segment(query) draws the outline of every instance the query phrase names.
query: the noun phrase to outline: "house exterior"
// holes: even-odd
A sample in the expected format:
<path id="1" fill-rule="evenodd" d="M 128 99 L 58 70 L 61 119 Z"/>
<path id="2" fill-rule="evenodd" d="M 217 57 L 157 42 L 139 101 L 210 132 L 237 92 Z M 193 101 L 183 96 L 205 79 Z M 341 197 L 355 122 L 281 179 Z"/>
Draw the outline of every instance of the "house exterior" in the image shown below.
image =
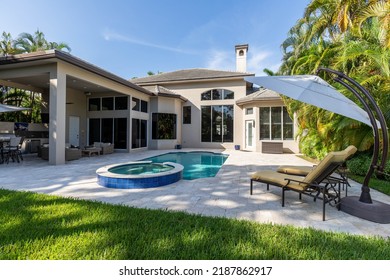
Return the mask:
<path id="1" fill-rule="evenodd" d="M 159 89 L 170 93 L 172 97 L 182 97 L 182 110 L 168 106 L 163 107 L 167 111 L 175 112 L 178 122 L 177 129 L 181 131 L 171 144 L 165 140 L 157 140 L 152 137 L 151 141 L 158 141 L 158 146 L 151 145 L 150 148 L 174 148 L 173 144 L 178 144 L 186 148 L 218 148 L 233 149 L 239 145 L 241 149 L 250 151 L 267 152 L 267 149 L 278 146 L 280 148 L 272 151 L 277 152 L 287 151 L 298 152 L 298 145 L 294 139 L 295 123 L 289 116 L 280 95 L 267 89 L 255 88 L 253 84 L 246 82 L 243 78 L 255 75 L 246 71 L 246 59 L 249 45 L 237 45 L 235 48 L 237 72 L 205 69 L 186 69 L 130 80 L 134 83 L 148 90 L 157 93 Z M 160 97 L 151 103 L 157 103 L 161 105 L 162 101 Z"/>
<path id="2" fill-rule="evenodd" d="M 142 149 L 172 149 L 180 146 L 190 148 L 222 148 L 229 149 L 238 148 L 250 151 L 263 151 L 264 144 L 275 143 L 284 149 L 299 152 L 294 136 L 295 125 L 286 112 L 283 101 L 277 93 L 268 90 L 255 88 L 243 78 L 255 75 L 246 72 L 246 59 L 249 45 L 237 45 L 235 49 L 236 53 L 237 71 L 225 71 L 205 69 L 187 69 L 136 79 L 126 80 L 67 53 L 55 50 L 10 56 L 0 58 L 0 84 L 41 93 L 45 103 L 42 109 L 42 120 L 47 119 L 40 129 L 48 131 L 49 164 L 65 164 L 65 148 L 67 144 L 83 147 L 98 142 L 114 143 L 116 151 L 129 152 Z M 37 124 L 33 124 L 34 129 L 39 130 Z"/>

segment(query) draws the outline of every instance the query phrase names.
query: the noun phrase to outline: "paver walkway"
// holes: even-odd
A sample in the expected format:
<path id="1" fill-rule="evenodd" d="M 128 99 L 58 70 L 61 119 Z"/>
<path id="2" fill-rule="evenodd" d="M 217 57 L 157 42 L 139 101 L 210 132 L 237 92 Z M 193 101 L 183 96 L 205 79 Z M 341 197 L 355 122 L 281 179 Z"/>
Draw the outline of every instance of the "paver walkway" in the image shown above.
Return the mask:
<path id="1" fill-rule="evenodd" d="M 13 163 L 0 165 L 0 187 L 15 190 L 24 190 L 67 197 L 72 197 L 153 209 L 165 209 L 183 211 L 210 216 L 221 216 L 230 218 L 245 219 L 267 223 L 288 224 L 303 227 L 312 227 L 317 229 L 356 234 L 390 237 L 390 224 L 379 224 L 363 220 L 347 214 L 327 205 L 326 214 L 326 221 L 322 221 L 322 212 L 321 201 L 315 202 L 309 197 L 305 197 L 300 201 L 296 193 L 286 193 L 286 207 L 281 208 L 281 188 L 272 187 L 267 192 L 264 184 L 255 184 L 253 196 L 249 195 L 249 182 L 250 174 L 261 169 L 274 169 L 280 165 L 312 165 L 293 154 L 267 154 L 230 150 L 222 151 L 230 155 L 216 177 L 199 179 L 188 181 L 182 180 L 174 184 L 157 188 L 145 189 L 110 189 L 98 185 L 95 172 L 99 168 L 105 165 L 133 161 L 168 152 L 167 150 L 153 150 L 128 153 L 117 153 L 95 157 L 84 157 L 60 166 L 50 166 L 48 162 L 33 156 L 26 155 L 24 160 L 21 164 Z M 371 189 L 372 198 L 390 204 L 390 197 Z M 351 181 L 352 188 L 348 191 L 348 195 L 360 195 L 360 185 Z"/>

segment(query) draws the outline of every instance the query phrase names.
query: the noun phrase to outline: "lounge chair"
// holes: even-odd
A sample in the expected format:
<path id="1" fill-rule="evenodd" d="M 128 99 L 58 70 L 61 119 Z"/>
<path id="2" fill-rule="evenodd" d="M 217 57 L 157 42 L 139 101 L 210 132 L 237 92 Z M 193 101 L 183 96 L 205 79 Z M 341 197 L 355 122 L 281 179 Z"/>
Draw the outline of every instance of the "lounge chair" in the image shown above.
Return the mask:
<path id="1" fill-rule="evenodd" d="M 294 191 L 299 193 L 300 200 L 302 194 L 310 196 L 316 200 L 317 198 L 323 200 L 323 220 L 325 220 L 325 205 L 333 203 L 338 206 L 340 199 L 340 186 L 341 180 L 331 176 L 333 172 L 357 151 L 356 147 L 350 146 L 343 151 L 335 152 L 331 152 L 315 167 L 310 170 L 305 177 L 296 175 L 291 175 L 269 170 L 258 171 L 251 176 L 250 185 L 250 194 L 253 195 L 253 182 L 255 181 L 267 184 L 267 190 L 269 190 L 269 185 L 277 186 L 282 188 L 282 207 L 284 207 L 285 197 L 285 191 Z"/>
<path id="2" fill-rule="evenodd" d="M 313 170 L 316 166 L 299 166 L 287 165 L 283 165 L 278 167 L 277 172 L 291 175 L 304 176 L 305 176 Z M 346 173 L 346 167 L 342 165 L 337 169 L 338 177 L 329 177 L 337 180 L 341 180 L 341 184 L 343 185 L 343 191 L 345 186 L 346 195 L 347 197 L 348 191 L 348 187 L 352 187 L 351 186 L 348 181 L 348 179 Z M 350 155 L 347 159 L 347 160 L 351 157 L 352 157 L 354 153 L 351 153 L 353 148 L 351 146 L 347 148 L 350 153 Z"/>

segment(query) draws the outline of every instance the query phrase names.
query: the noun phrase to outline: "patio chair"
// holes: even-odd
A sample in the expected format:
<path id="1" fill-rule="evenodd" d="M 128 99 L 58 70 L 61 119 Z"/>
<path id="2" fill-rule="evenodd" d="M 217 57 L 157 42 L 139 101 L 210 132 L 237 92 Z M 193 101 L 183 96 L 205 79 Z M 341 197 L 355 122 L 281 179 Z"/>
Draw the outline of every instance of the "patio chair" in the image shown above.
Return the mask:
<path id="1" fill-rule="evenodd" d="M 277 168 L 277 172 L 292 175 L 302 176 L 304 177 L 313 170 L 316 166 L 300 166 L 286 165 L 282 165 Z M 342 186 L 343 191 L 345 187 L 346 197 L 348 194 L 348 187 L 352 187 L 351 186 L 348 181 L 347 173 L 347 169 L 345 165 L 343 164 L 338 168 L 336 172 L 339 176 L 337 177 L 333 177 L 335 176 L 329 177 L 336 180 L 340 180 L 343 187 Z"/>
<path id="2" fill-rule="evenodd" d="M 338 167 L 340 166 L 357 151 L 356 147 L 350 146 L 343 151 L 335 152 L 330 152 L 316 167 L 309 171 L 306 176 L 291 175 L 270 170 L 265 170 L 256 172 L 251 176 L 250 185 L 250 194 L 253 195 L 253 182 L 255 181 L 267 184 L 267 190 L 269 190 L 269 185 L 277 186 L 282 188 L 282 207 L 284 207 L 285 201 L 285 191 L 294 191 L 299 193 L 299 198 L 300 200 L 303 194 L 313 197 L 315 201 L 318 199 L 323 199 L 323 220 L 325 220 L 325 205 L 328 203 L 333 206 L 338 206 L 340 201 L 340 188 L 341 180 L 331 176 Z"/>
<path id="3" fill-rule="evenodd" d="M 9 141 L 9 143 L 3 150 L 4 161 L 8 164 L 9 162 L 10 157 L 14 163 L 15 161 L 15 160 L 19 163 L 21 159 L 23 162 L 23 155 L 22 157 L 21 147 L 24 139 L 22 138 L 24 137 L 11 137 Z"/>

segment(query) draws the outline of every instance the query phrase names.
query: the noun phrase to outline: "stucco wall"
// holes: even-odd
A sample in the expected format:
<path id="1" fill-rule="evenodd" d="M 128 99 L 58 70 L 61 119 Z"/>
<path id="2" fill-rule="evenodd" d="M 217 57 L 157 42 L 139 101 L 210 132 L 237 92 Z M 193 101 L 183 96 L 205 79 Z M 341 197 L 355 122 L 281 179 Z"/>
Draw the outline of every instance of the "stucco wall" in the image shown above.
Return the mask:
<path id="1" fill-rule="evenodd" d="M 242 80 L 237 79 L 235 80 L 213 81 L 206 81 L 181 84 L 173 84 L 167 85 L 167 87 L 189 100 L 181 106 L 191 106 L 191 124 L 181 124 L 182 128 L 182 141 L 181 143 L 183 147 L 198 148 L 222 148 L 233 149 L 236 144 L 243 145 L 244 138 L 241 129 L 243 120 L 242 115 L 242 108 L 235 104 L 235 100 L 244 97 L 246 94 L 246 83 Z M 212 105 L 234 105 L 234 141 L 231 143 L 219 143 L 201 142 L 201 106 L 209 106 Z M 212 89 L 226 89 L 234 92 L 234 99 L 228 100 L 221 100 L 201 101 L 201 93 Z"/>
<path id="2" fill-rule="evenodd" d="M 150 109 L 151 107 L 150 115 L 153 113 L 165 113 L 176 114 L 177 119 L 176 130 L 176 139 L 160 140 L 152 139 L 152 124 L 153 123 L 149 122 L 149 131 L 148 129 L 149 137 L 149 149 L 174 149 L 176 145 L 182 143 L 182 134 L 183 136 L 182 127 L 182 102 L 179 98 L 161 97 L 151 99 L 151 104 Z"/>
<path id="3" fill-rule="evenodd" d="M 263 140 L 260 139 L 260 107 L 269 107 L 284 106 L 284 102 L 281 100 L 265 100 L 253 102 L 243 105 L 243 114 L 244 118 L 242 130 L 243 135 L 245 136 L 245 121 L 249 120 L 253 120 L 255 124 L 254 134 L 255 144 L 253 148 L 247 150 L 251 150 L 259 152 L 263 151 L 262 150 L 262 144 Z M 284 152 L 290 152 L 299 153 L 299 148 L 297 140 L 275 140 L 275 142 L 283 142 Z M 247 115 L 245 113 L 246 108 L 253 108 L 253 114 Z M 296 132 L 298 128 L 294 117 L 294 132 Z M 269 142 L 274 140 L 265 140 L 263 141 Z M 244 142 L 244 149 L 246 149 Z M 295 139 L 295 134 L 294 137 Z"/>

